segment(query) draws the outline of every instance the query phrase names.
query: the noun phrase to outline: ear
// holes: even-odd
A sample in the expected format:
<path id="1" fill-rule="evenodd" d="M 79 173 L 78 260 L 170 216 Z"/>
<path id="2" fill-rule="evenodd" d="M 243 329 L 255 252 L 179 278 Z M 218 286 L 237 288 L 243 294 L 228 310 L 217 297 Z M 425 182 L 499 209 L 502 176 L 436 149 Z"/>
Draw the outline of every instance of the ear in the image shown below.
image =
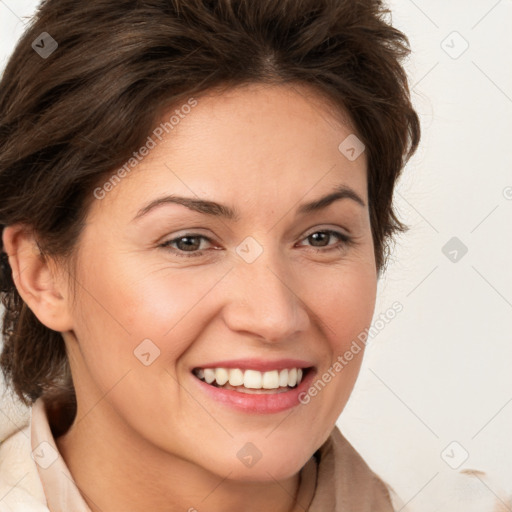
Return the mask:
<path id="1" fill-rule="evenodd" d="M 70 299 L 67 288 L 67 280 L 63 277 L 66 272 L 58 272 L 58 268 L 53 261 L 46 258 L 41 254 L 36 240 L 30 227 L 22 224 L 16 224 L 5 227 L 3 233 L 3 246 L 8 255 L 14 282 L 21 297 L 40 322 L 50 329 L 61 332 L 67 331 L 73 328 L 71 315 L 69 313 Z"/>

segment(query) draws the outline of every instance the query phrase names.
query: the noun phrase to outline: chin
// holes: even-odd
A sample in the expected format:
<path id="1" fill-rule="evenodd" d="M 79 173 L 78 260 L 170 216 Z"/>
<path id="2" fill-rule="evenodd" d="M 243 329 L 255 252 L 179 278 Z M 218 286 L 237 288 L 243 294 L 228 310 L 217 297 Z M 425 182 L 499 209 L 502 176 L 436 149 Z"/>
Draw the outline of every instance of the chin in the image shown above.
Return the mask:
<path id="1" fill-rule="evenodd" d="M 229 474 L 229 479 L 233 480 L 249 482 L 266 482 L 278 480 L 285 480 L 294 476 L 299 472 L 313 454 L 314 449 L 311 454 L 304 454 L 302 449 L 295 449 L 293 445 L 289 445 L 284 449 L 277 449 L 273 450 L 268 446 L 263 450 L 258 452 L 253 448 L 249 446 L 244 450 L 236 450 L 233 452 L 234 458 L 229 454 L 226 458 L 226 452 L 220 457 L 214 467 L 210 469 L 220 476 L 225 477 Z"/>
<path id="2" fill-rule="evenodd" d="M 307 461 L 307 460 L 302 463 L 291 464 L 289 463 L 277 467 L 273 464 L 268 462 L 264 464 L 261 460 L 252 467 L 240 467 L 240 465 L 233 465 L 226 467 L 226 472 L 221 475 L 223 477 L 229 474 L 229 479 L 241 482 L 265 482 L 282 481 L 290 478 L 294 476 L 300 471 Z"/>

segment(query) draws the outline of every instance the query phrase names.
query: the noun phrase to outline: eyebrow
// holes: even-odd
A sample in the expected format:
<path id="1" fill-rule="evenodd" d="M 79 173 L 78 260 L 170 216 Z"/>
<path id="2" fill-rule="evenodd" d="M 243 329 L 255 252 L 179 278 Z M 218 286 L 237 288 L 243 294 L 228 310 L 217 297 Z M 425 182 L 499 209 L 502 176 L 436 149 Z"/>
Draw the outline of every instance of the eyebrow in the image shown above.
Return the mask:
<path id="1" fill-rule="evenodd" d="M 167 195 L 154 200 L 139 210 L 133 220 L 137 220 L 144 216 L 152 210 L 164 204 L 179 204 L 184 206 L 193 211 L 212 216 L 221 217 L 234 221 L 240 220 L 240 215 L 237 210 L 225 205 L 212 201 L 172 195 Z M 361 206 L 366 208 L 366 205 L 362 198 L 351 188 L 345 185 L 340 185 L 328 194 L 311 202 L 305 203 L 300 206 L 297 211 L 298 216 L 324 209 L 336 201 L 344 199 L 348 199 L 352 200 Z"/>

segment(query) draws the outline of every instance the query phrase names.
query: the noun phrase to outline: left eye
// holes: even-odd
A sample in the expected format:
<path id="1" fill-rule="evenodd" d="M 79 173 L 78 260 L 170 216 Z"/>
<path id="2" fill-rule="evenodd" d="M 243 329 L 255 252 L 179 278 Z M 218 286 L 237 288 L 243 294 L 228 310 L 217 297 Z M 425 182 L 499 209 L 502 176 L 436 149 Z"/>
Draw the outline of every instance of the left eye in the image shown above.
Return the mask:
<path id="1" fill-rule="evenodd" d="M 320 242 L 321 245 L 317 246 L 311 246 L 316 251 L 326 251 L 337 248 L 344 245 L 349 245 L 352 241 L 351 237 L 340 232 L 333 230 L 323 230 L 314 232 L 307 236 L 304 240 L 310 240 L 314 242 Z M 323 244 L 323 241 L 327 241 L 333 236 L 338 238 L 340 242 L 337 244 Z"/>
<path id="2" fill-rule="evenodd" d="M 178 256 L 183 257 L 202 256 L 206 248 L 201 247 L 201 242 L 213 243 L 211 239 L 203 235 L 192 233 L 191 233 L 169 240 L 161 244 L 160 247 L 167 248 L 172 252 Z M 303 239 L 315 243 L 321 243 L 317 246 L 313 245 L 309 246 L 316 252 L 326 252 L 352 243 L 352 239 L 343 233 L 333 230 L 322 230 L 311 233 Z M 332 237 L 338 238 L 339 243 L 335 244 L 323 243 L 329 241 Z"/>

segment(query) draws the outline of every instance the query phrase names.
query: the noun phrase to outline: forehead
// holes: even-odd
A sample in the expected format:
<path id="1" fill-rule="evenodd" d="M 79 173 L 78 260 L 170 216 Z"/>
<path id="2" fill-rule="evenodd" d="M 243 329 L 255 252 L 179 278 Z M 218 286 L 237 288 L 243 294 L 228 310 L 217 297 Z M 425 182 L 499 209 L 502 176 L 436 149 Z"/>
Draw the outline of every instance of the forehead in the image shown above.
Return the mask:
<path id="1" fill-rule="evenodd" d="M 311 189 L 314 197 L 343 183 L 356 189 L 366 202 L 366 162 L 364 152 L 355 160 L 348 159 L 339 148 L 347 138 L 355 135 L 347 116 L 314 90 L 295 86 L 251 84 L 247 86 L 221 91 L 211 91 L 194 99 L 192 108 L 181 108 L 175 105 L 164 113 L 151 136 L 151 148 L 130 172 L 126 173 L 101 202 L 101 208 L 121 206 L 135 215 L 136 202 L 150 199 L 159 192 L 168 192 L 218 200 L 226 199 L 247 202 L 256 201 L 261 205 L 266 197 L 270 205 L 273 200 L 303 196 Z"/>

